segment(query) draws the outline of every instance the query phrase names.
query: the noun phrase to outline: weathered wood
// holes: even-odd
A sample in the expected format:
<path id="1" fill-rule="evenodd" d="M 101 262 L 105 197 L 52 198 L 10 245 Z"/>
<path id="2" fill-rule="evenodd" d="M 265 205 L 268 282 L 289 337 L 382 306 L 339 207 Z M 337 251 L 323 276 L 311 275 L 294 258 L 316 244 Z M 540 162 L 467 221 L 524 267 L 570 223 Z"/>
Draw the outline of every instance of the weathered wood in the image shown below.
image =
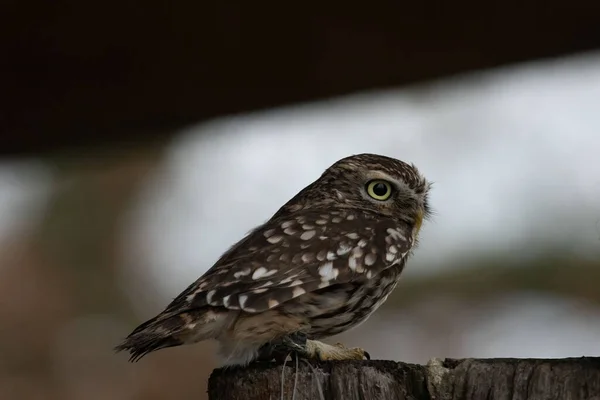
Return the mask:
<path id="1" fill-rule="evenodd" d="M 285 366 L 272 364 L 257 364 L 246 368 L 216 369 L 209 379 L 209 400 L 248 400 L 291 399 L 294 392 L 296 400 L 314 399 L 339 400 L 405 399 L 410 400 L 432 399 L 439 400 L 495 400 L 504 399 L 521 400 L 562 399 L 569 400 L 600 399 L 600 358 L 582 358 L 561 359 L 433 359 L 426 366 L 377 360 L 367 361 L 330 362 L 311 365 L 301 361 L 296 369 L 296 363 L 289 363 Z"/>

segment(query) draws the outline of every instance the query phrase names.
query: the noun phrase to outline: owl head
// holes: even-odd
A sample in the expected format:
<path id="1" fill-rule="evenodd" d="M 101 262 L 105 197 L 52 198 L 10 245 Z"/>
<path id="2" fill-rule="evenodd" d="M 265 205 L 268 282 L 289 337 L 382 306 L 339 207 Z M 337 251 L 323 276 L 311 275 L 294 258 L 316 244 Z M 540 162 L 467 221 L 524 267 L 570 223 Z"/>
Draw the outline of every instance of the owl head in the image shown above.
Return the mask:
<path id="1" fill-rule="evenodd" d="M 428 202 L 428 195 L 431 184 L 420 173 L 415 166 L 393 158 L 372 154 L 360 154 L 343 158 L 332 165 L 315 181 L 299 193 L 281 208 L 275 216 L 281 213 L 296 212 L 302 210 L 348 208 L 374 213 L 381 216 L 405 222 L 415 226 L 418 231 L 424 218 L 430 216 L 430 210 Z"/>

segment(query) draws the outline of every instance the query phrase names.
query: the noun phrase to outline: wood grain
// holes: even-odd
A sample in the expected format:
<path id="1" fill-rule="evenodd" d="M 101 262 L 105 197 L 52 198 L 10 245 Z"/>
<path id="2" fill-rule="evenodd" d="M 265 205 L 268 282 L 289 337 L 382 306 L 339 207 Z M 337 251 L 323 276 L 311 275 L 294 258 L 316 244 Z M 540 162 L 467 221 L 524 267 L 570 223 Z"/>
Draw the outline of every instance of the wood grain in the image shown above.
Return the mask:
<path id="1" fill-rule="evenodd" d="M 600 399 L 600 358 L 584 358 L 561 359 L 434 359 L 426 365 L 419 365 L 380 360 L 364 361 L 330 362 L 311 365 L 305 362 L 300 362 L 297 369 L 295 363 L 289 361 L 286 366 L 270 364 L 257 364 L 246 368 L 216 369 L 209 379 L 209 399 L 214 400 L 246 400 L 291 399 L 294 391 L 296 400 L 312 399 L 339 400 L 403 399 L 468 400 L 539 400 L 543 399 L 586 400 Z M 283 379 L 283 396 L 281 391 Z"/>

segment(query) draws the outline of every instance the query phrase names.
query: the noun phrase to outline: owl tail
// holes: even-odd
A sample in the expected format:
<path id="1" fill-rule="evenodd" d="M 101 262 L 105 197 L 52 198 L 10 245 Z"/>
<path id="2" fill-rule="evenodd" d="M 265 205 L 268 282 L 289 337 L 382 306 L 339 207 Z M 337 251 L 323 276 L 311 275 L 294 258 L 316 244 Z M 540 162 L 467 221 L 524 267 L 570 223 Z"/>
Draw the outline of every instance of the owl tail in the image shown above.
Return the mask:
<path id="1" fill-rule="evenodd" d="M 215 332 L 221 327 L 222 318 L 217 314 L 211 311 L 196 310 L 193 312 L 189 312 L 168 316 L 160 315 L 147 321 L 140 325 L 128 336 L 124 340 L 121 344 L 115 347 L 115 352 L 126 351 L 130 352 L 130 357 L 129 361 L 134 362 L 138 361 L 147 354 L 160 349 L 196 342 L 214 337 Z"/>

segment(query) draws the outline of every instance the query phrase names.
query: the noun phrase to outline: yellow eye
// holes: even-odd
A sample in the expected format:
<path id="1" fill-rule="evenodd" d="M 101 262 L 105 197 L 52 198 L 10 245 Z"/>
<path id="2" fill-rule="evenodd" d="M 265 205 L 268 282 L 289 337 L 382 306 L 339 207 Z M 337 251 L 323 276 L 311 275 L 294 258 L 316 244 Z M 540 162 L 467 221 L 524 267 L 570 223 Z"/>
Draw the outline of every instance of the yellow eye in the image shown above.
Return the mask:
<path id="1" fill-rule="evenodd" d="M 366 188 L 368 195 L 373 198 L 380 201 L 385 201 L 391 196 L 392 192 L 392 186 L 387 181 L 381 180 L 373 180 L 368 182 Z"/>

